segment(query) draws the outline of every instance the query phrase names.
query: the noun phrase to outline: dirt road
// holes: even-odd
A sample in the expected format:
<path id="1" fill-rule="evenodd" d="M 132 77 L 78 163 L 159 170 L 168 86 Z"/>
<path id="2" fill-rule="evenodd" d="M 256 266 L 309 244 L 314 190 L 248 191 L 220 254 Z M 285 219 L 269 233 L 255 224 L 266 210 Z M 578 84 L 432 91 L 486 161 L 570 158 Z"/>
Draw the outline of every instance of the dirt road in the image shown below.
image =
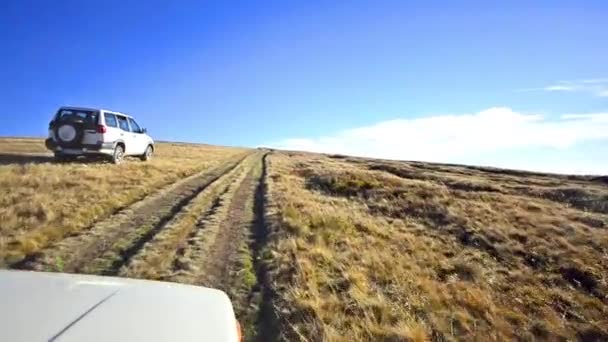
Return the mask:
<path id="1" fill-rule="evenodd" d="M 215 168 L 185 179 L 157 192 L 80 232 L 76 235 L 70 236 L 13 265 L 13 269 L 23 269 L 109 275 L 134 278 L 161 280 L 220 288 L 228 293 L 249 337 L 261 334 L 256 323 L 264 286 L 257 278 L 261 272 L 257 258 L 263 236 L 263 206 L 264 196 L 260 193 L 264 179 L 265 151 L 256 151 L 233 159 Z"/>

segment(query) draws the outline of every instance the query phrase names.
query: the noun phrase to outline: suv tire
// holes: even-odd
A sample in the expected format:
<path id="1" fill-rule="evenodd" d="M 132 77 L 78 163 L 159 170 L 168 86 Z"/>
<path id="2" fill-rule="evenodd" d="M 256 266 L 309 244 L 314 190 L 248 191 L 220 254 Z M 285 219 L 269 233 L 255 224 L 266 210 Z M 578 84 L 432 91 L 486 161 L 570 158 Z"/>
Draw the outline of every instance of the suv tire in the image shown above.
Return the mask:
<path id="1" fill-rule="evenodd" d="M 114 150 L 114 152 L 111 159 L 113 164 L 119 164 L 123 162 L 124 156 L 124 149 L 122 145 L 117 145 Z"/>
<path id="2" fill-rule="evenodd" d="M 150 145 L 148 145 L 144 153 L 140 158 L 143 161 L 148 161 L 152 158 L 154 150 L 152 146 Z"/>

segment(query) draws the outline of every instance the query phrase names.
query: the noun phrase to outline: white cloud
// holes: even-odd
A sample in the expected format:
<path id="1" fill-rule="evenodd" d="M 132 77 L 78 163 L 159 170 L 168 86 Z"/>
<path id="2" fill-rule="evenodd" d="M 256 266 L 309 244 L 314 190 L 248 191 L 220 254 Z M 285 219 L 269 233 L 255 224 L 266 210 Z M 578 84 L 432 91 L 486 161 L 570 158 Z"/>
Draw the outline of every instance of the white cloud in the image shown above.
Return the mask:
<path id="1" fill-rule="evenodd" d="M 604 78 L 599 78 L 595 79 L 577 80 L 566 81 L 562 81 L 540 88 L 525 89 L 522 91 L 536 91 L 541 90 L 551 92 L 577 92 L 590 94 L 601 97 L 608 97 L 608 79 Z"/>
<path id="2" fill-rule="evenodd" d="M 522 151 L 523 155 L 534 149 L 556 149 L 565 151 L 585 142 L 608 139 L 608 113 L 575 114 L 563 115 L 556 119 L 548 119 L 538 114 L 516 112 L 509 108 L 495 107 L 474 114 L 454 115 L 442 115 L 409 119 L 398 119 L 380 122 L 369 126 L 350 129 L 322 137 L 285 139 L 268 145 L 279 149 L 300 150 L 328 153 L 337 153 L 378 158 L 458 163 L 469 163 L 558 172 L 595 173 L 608 172 L 608 157 L 596 161 L 590 158 L 586 164 L 570 165 L 567 160 L 560 160 L 561 165 L 536 163 L 533 155 L 529 162 L 520 161 L 527 158 L 513 158 L 514 151 Z M 512 157 L 503 157 L 502 152 Z"/>
<path id="3" fill-rule="evenodd" d="M 564 120 L 583 120 L 590 123 L 590 124 L 595 123 L 608 123 L 608 113 L 591 113 L 589 114 L 571 114 L 561 115 L 560 118 Z"/>
<path id="4" fill-rule="evenodd" d="M 572 85 L 561 84 L 557 84 L 557 85 L 548 86 L 543 88 L 543 90 L 550 91 L 575 91 L 579 90 L 579 87 Z"/>
<path id="5" fill-rule="evenodd" d="M 588 84 L 606 83 L 608 83 L 608 78 L 599 78 L 595 79 L 591 79 L 581 80 L 580 82 Z"/>

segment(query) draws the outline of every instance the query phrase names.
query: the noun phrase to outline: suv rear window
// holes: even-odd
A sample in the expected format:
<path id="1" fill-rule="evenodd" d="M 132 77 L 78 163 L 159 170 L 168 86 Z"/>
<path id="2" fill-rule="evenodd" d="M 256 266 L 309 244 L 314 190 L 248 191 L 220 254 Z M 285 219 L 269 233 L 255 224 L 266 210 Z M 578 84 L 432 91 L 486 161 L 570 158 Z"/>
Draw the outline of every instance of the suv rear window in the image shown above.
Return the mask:
<path id="1" fill-rule="evenodd" d="M 70 109 L 60 109 L 56 116 L 56 120 L 64 121 L 68 121 L 72 119 L 79 119 L 83 120 L 85 124 L 91 125 L 95 125 L 98 123 L 98 119 L 99 111 L 93 111 Z"/>
<path id="2" fill-rule="evenodd" d="M 108 126 L 113 127 L 118 127 L 117 120 L 115 115 L 110 113 L 104 113 L 105 120 L 105 124 Z"/>

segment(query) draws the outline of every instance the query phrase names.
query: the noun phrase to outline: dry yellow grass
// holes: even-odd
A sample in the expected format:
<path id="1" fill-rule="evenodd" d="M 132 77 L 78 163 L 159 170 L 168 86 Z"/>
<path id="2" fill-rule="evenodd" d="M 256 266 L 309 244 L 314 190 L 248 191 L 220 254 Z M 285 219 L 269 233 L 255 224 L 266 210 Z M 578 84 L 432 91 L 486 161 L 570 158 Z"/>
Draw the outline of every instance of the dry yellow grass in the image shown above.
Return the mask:
<path id="1" fill-rule="evenodd" d="M 153 192 L 159 191 L 162 187 L 219 164 L 242 153 L 245 149 L 188 144 L 158 143 L 155 157 L 151 162 L 141 162 L 135 159 L 118 166 L 97 162 L 79 162 L 64 164 L 53 163 L 49 157 L 40 154 L 45 152 L 43 141 L 39 139 L 20 139 L 6 138 L 0 140 L 0 265 L 13 262 L 46 246 L 50 243 L 80 230 Z"/>
<path id="2" fill-rule="evenodd" d="M 44 144 L 44 140 L 37 138 L 0 138 L 0 153 L 15 154 L 15 155 L 22 154 L 46 154 L 50 156 L 51 154 L 46 148 Z"/>
<path id="3" fill-rule="evenodd" d="M 548 175 L 480 168 L 410 162 L 394 162 L 290 152 L 256 153 L 245 158 L 245 149 L 166 143 L 158 144 L 157 156 L 150 164 L 134 160 L 118 166 L 96 162 L 60 164 L 50 162 L 39 139 L 0 139 L 0 262 L 11 266 L 28 254 L 20 268 L 56 266 L 57 270 L 80 271 L 186 282 L 223 288 L 233 299 L 250 338 L 257 334 L 260 340 L 346 341 L 509 340 L 608 340 L 608 186 L 605 178 Z M 196 173 L 185 182 L 168 185 Z"/>
<path id="4" fill-rule="evenodd" d="M 283 339 L 291 340 L 318 341 L 391 340 L 513 340 L 608 339 L 608 187 L 601 178 L 555 176 L 417 163 L 386 162 L 298 153 L 276 153 L 269 156 L 267 213 L 272 233 L 265 255 Z"/>

